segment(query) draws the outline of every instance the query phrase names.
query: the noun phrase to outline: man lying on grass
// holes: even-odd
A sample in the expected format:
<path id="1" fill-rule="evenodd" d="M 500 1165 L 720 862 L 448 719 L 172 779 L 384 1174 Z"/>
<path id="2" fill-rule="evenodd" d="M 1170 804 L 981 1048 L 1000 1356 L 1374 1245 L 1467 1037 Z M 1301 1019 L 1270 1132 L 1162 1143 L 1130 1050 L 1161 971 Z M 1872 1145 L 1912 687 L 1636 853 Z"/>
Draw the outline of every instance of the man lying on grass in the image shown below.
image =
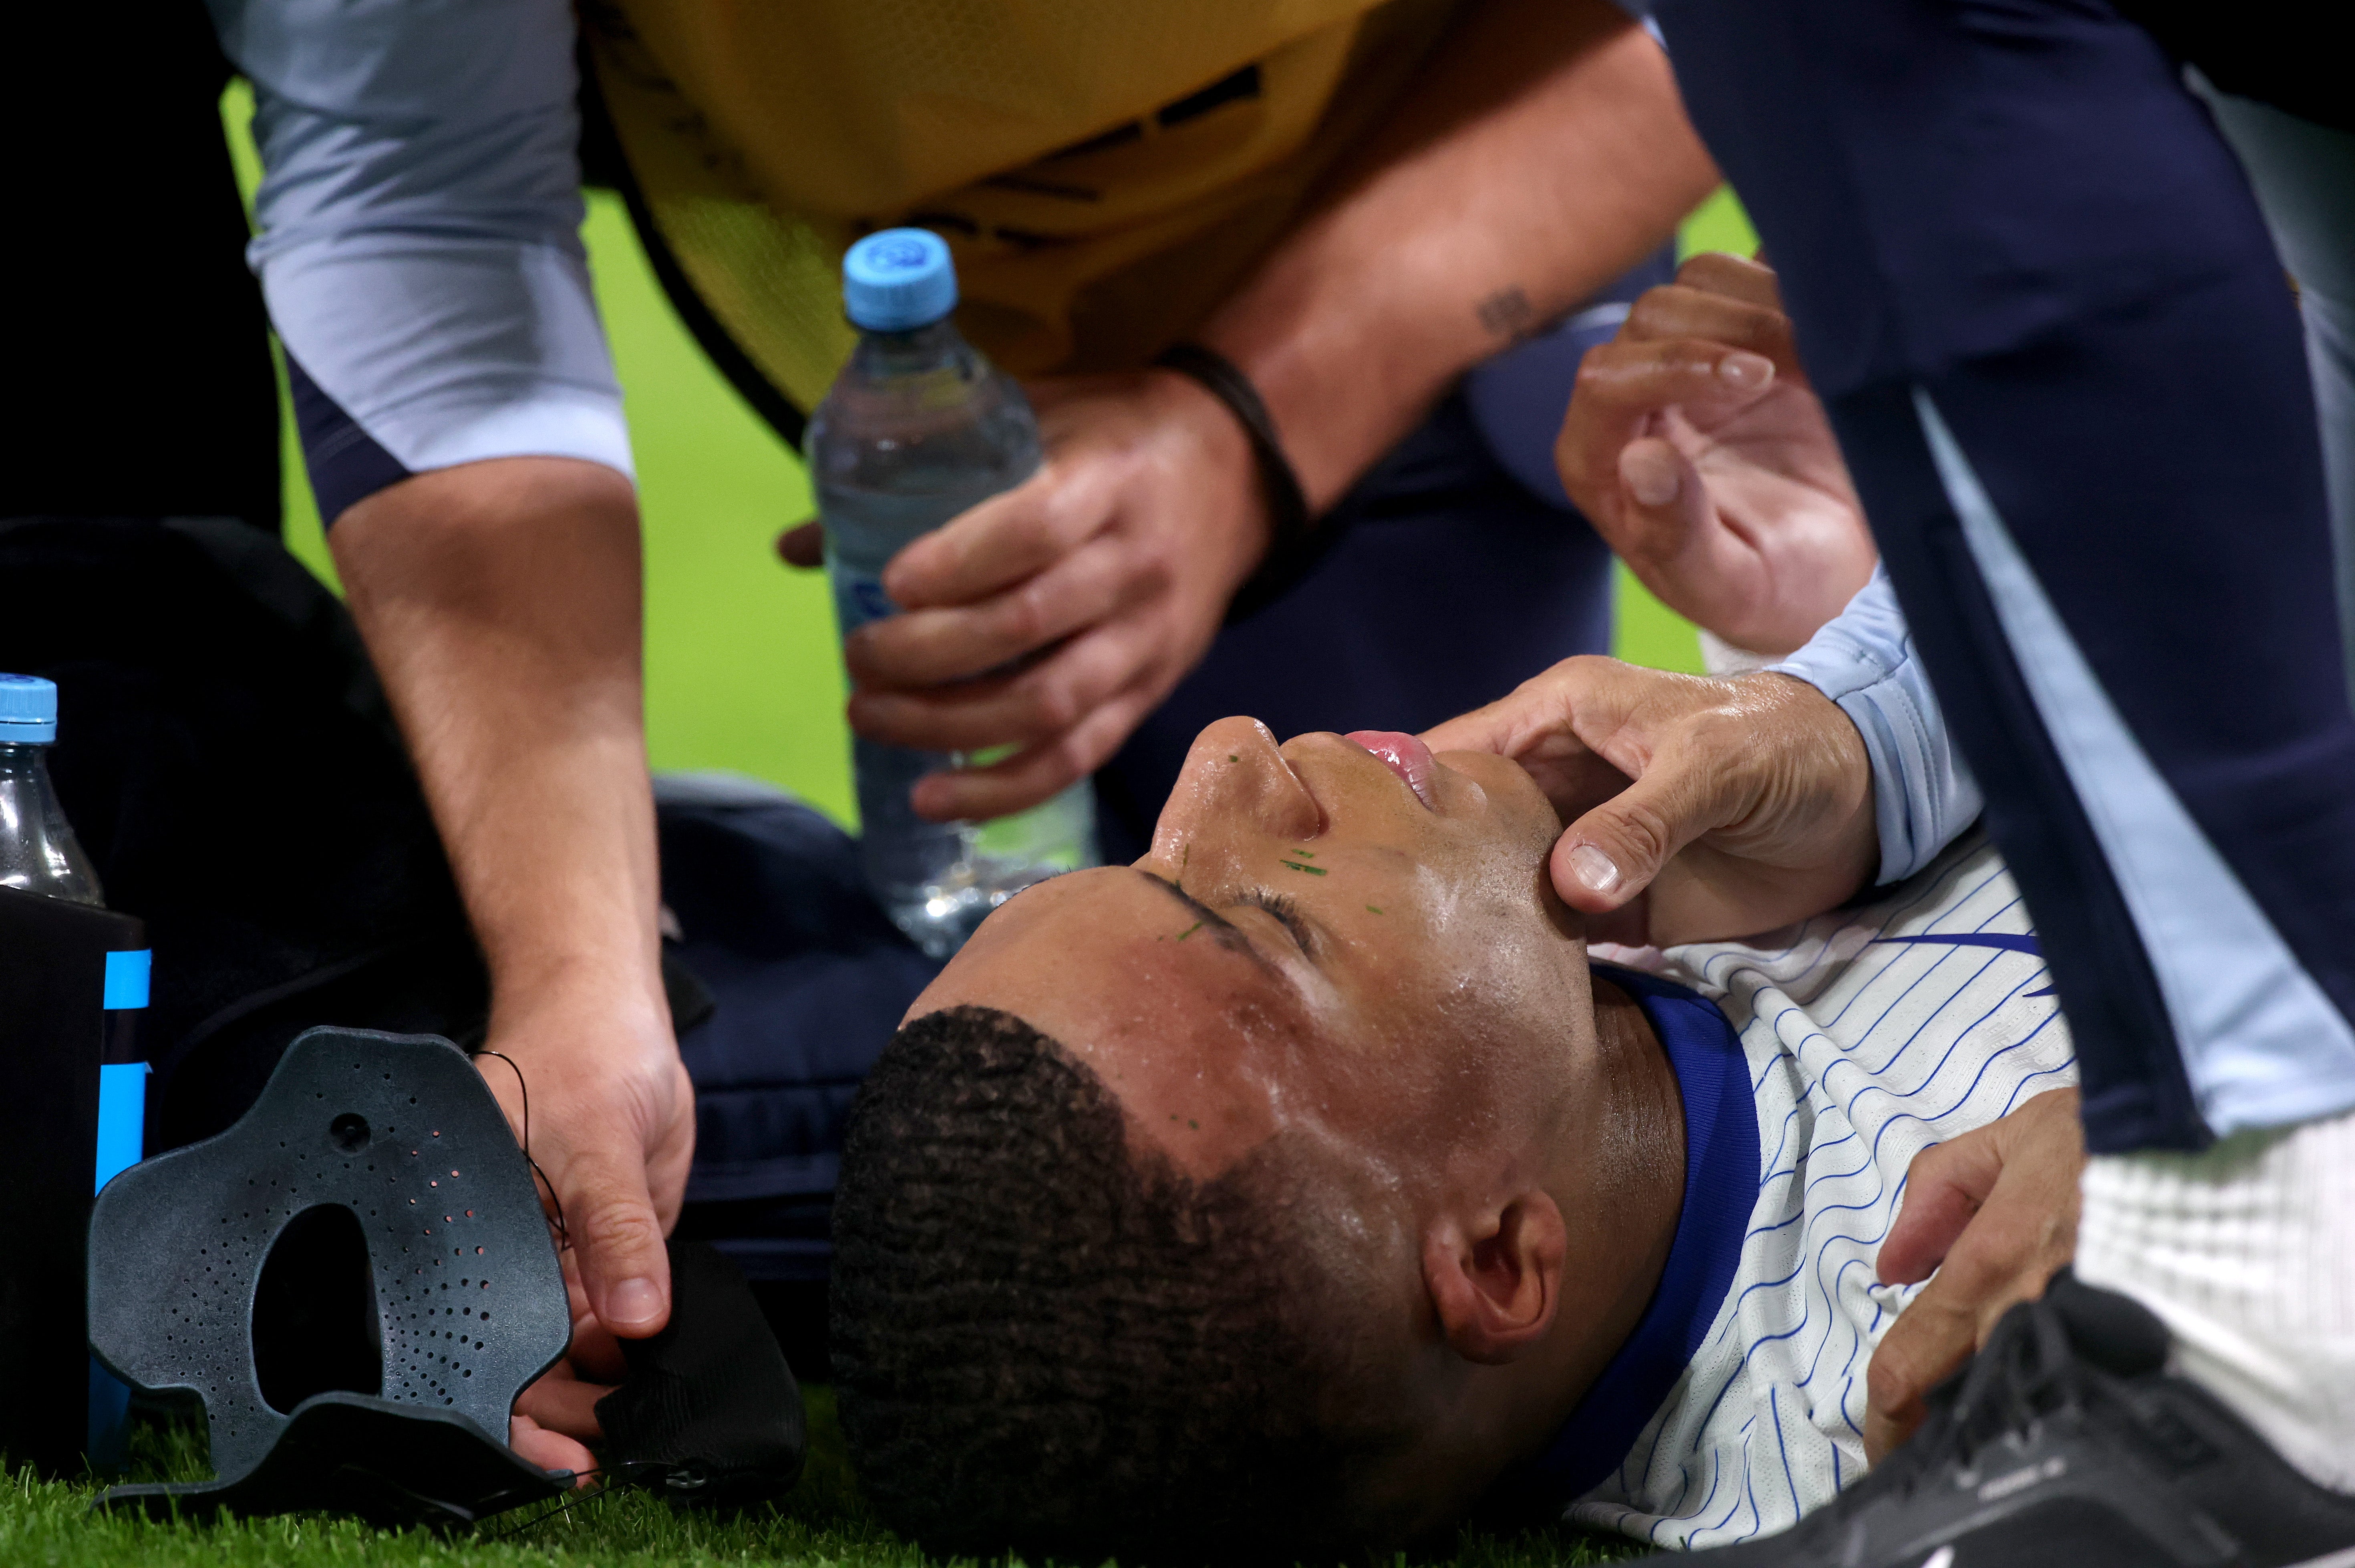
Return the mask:
<path id="1" fill-rule="evenodd" d="M 1745 945 L 1704 942 L 1591 963 L 1582 919 L 1556 898 L 1545 870 L 1561 820 L 1520 766 L 1391 735 L 1273 736 L 1239 718 L 1202 732 L 1146 858 L 1040 884 L 996 912 L 915 1005 L 863 1091 L 847 1142 L 835 1214 L 834 1334 L 839 1406 L 862 1483 L 888 1520 L 939 1548 L 1050 1552 L 1067 1559 L 1317 1560 L 1427 1537 L 1487 1503 L 1699 1545 L 1773 1530 L 1829 1497 L 1898 1431 L 1923 1374 L 1867 1383 L 1868 1363 L 1941 1256 L 1979 1242 L 1966 1280 L 1934 1284 L 1908 1324 L 1960 1342 L 2066 1260 L 2079 1146 L 2069 1045 L 2008 873 L 1976 836 L 1884 896 Z M 1780 675 L 1706 685 L 1816 706 L 1798 723 L 1848 726 L 1829 703 Z M 1574 661 L 1566 679 L 1678 682 L 1598 661 Z M 1892 1232 L 1910 1165 L 1915 1197 Z"/>

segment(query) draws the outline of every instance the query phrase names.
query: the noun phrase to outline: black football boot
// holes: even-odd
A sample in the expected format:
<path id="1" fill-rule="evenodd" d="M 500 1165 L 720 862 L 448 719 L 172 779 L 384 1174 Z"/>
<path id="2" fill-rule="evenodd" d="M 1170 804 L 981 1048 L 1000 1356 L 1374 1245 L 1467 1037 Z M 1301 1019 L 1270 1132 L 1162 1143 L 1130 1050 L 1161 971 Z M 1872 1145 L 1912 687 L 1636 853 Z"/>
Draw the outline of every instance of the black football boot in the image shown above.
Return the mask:
<path id="1" fill-rule="evenodd" d="M 2164 1371 L 2169 1339 L 2158 1319 L 2129 1298 L 2087 1287 L 2064 1271 L 2041 1301 L 2012 1307 L 1969 1364 L 1928 1397 L 1929 1414 L 1917 1434 L 1837 1498 L 1785 1533 L 1681 1557 L 1708 1568 L 2355 1568 L 2355 1498 L 2311 1483 L 2235 1414 L 2197 1384 Z"/>

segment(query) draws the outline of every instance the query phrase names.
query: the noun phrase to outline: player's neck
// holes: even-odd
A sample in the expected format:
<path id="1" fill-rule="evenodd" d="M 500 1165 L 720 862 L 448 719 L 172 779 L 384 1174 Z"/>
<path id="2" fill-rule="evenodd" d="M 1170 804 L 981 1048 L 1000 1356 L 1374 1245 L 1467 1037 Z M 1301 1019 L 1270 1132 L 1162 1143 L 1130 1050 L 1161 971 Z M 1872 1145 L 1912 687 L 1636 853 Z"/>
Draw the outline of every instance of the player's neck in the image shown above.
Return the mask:
<path id="1" fill-rule="evenodd" d="M 1595 981 L 1593 1074 L 1553 1141 L 1559 1163 L 1545 1184 L 1567 1226 L 1567 1255 L 1552 1325 L 1542 1339 L 1500 1365 L 1455 1366 L 1455 1385 L 1411 1458 L 1417 1477 L 1409 1489 L 1441 1506 L 1433 1517 L 1449 1517 L 1489 1488 L 1510 1465 L 1543 1448 L 1624 1345 L 1649 1304 L 1664 1271 L 1681 1209 L 1685 1155 L 1682 1103 L 1672 1066 L 1643 1011 L 1615 984 Z"/>
<path id="2" fill-rule="evenodd" d="M 1572 1233 L 1563 1308 L 1531 1371 L 1549 1389 L 1535 1417 L 1549 1434 L 1568 1414 L 1635 1330 L 1663 1276 L 1680 1215 L 1685 1181 L 1686 1143 L 1681 1092 L 1671 1063 L 1649 1019 L 1629 992 L 1598 976 L 1593 980 L 1595 1046 L 1603 1110 L 1569 1151 L 1578 1161 L 1551 1190 Z"/>

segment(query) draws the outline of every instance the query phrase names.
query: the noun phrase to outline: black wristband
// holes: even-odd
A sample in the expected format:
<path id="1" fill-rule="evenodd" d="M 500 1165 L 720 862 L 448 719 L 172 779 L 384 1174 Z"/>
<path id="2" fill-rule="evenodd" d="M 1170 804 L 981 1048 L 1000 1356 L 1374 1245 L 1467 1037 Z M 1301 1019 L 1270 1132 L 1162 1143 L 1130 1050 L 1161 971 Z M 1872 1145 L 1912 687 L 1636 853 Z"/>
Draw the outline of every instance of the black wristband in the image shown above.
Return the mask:
<path id="1" fill-rule="evenodd" d="M 1305 495 L 1285 454 L 1265 405 L 1246 376 L 1221 354 L 1194 343 L 1179 343 L 1164 351 L 1153 363 L 1193 380 L 1223 404 L 1242 426 L 1259 470 L 1271 524 L 1270 543 L 1261 563 L 1232 597 L 1225 619 L 1231 625 L 1256 612 L 1292 587 L 1315 562 L 1329 541 L 1315 535 Z"/>

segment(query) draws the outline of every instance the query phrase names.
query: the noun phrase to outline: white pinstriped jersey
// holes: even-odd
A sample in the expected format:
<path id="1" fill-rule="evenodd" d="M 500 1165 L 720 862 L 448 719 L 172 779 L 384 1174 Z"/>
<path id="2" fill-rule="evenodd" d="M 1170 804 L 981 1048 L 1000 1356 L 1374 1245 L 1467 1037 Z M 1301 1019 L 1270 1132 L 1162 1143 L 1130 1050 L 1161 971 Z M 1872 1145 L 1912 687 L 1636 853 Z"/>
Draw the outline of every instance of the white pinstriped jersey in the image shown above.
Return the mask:
<path id="1" fill-rule="evenodd" d="M 1713 1546 L 1785 1528 L 1862 1473 L 1866 1368 L 1874 1344 L 1918 1287 L 1884 1287 L 1876 1282 L 1877 1246 L 1896 1215 L 1910 1162 L 1923 1149 L 1992 1121 L 2036 1094 L 2076 1081 L 2072 1049 L 2017 887 L 1984 832 L 1974 832 L 1881 902 L 1832 914 L 1753 943 L 1704 943 L 1614 959 L 1700 991 L 1732 1022 L 1750 1067 L 1759 1129 L 1760 1183 L 1732 1284 L 1691 1361 L 1614 1475 L 1568 1508 L 1567 1519 L 1675 1546 Z"/>

